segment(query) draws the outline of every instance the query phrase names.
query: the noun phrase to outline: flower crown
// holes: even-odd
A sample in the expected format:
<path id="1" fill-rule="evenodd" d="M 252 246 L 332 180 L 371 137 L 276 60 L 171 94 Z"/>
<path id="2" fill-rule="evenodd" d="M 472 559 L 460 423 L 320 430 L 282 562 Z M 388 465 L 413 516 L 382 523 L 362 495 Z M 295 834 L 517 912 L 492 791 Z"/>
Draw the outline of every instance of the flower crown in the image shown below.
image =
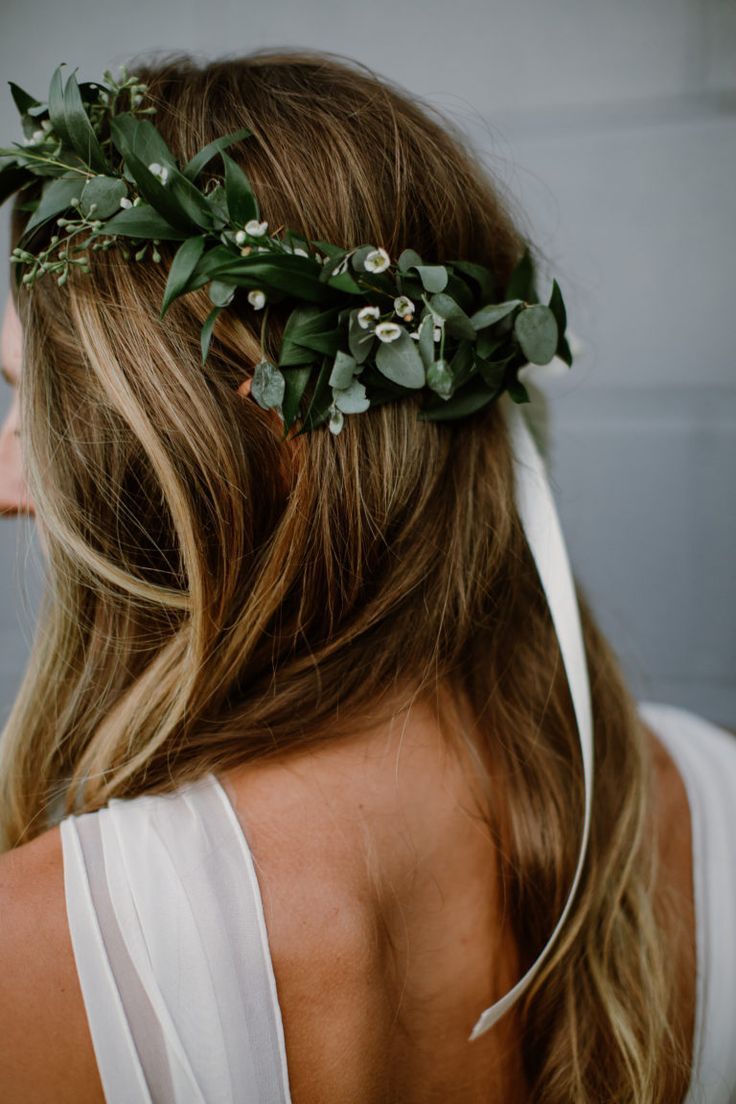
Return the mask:
<path id="1" fill-rule="evenodd" d="M 425 264 L 418 252 L 405 248 L 394 263 L 384 247 L 366 244 L 346 249 L 322 240 L 312 241 L 282 227 L 270 234 L 247 176 L 224 149 L 253 134 L 245 128 L 215 139 L 181 168 L 149 118 L 157 108 L 143 105 L 147 87 L 120 65 L 120 82 L 105 69 L 106 84 L 75 81 L 76 68 L 63 85 L 60 63 L 52 77 L 46 105 L 9 81 L 25 134 L 23 142 L 0 150 L 0 201 L 43 180 L 41 194 L 18 205 L 31 215 L 10 260 L 16 265 L 16 284 L 30 286 L 48 272 L 63 286 L 72 265 L 90 273 L 90 251 L 118 246 L 126 260 L 142 260 L 150 246 L 153 262 L 161 262 L 160 242 L 180 242 L 172 259 L 159 316 L 162 320 L 173 299 L 206 285 L 213 307 L 201 329 L 201 359 L 204 366 L 217 316 L 243 287 L 252 310 L 263 311 L 260 338 L 263 349 L 269 306 L 284 301 L 290 306 L 276 365 L 264 356 L 255 366 L 250 394 L 264 409 L 275 409 L 284 424 L 284 437 L 298 416 L 304 433 L 329 420 L 329 430 L 339 434 L 346 416 L 419 390 L 423 393 L 418 419 L 438 421 L 461 418 L 483 408 L 506 390 L 517 404 L 530 401 L 517 372 L 528 363 L 543 365 L 557 357 L 571 367 L 572 355 L 565 336 L 566 312 L 560 288 L 554 279 L 548 305 L 538 302 L 533 261 L 527 246 L 498 302 L 493 272 L 480 264 L 459 260 Z M 202 189 L 197 183 L 205 167 L 219 154 L 224 180 L 211 175 Z M 41 228 L 54 229 L 47 247 L 34 254 L 29 248 Z M 307 409 L 300 408 L 308 381 L 315 368 L 318 374 Z"/>

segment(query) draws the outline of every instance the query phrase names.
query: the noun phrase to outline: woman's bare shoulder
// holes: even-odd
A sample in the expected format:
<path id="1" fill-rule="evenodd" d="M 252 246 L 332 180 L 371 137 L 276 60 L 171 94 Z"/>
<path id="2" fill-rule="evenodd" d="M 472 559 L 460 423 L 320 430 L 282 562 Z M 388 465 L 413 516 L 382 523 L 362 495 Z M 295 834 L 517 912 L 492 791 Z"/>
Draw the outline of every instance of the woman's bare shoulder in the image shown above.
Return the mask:
<path id="1" fill-rule="evenodd" d="M 0 900 L 2 904 L 2 923 L 0 927 L 0 1054 L 0 1099 L 12 1104 L 46 1104 L 50 1099 L 60 1104 L 105 1104 L 95 1060 L 67 922 L 60 828 L 56 826 L 17 848 L 0 855 Z"/>

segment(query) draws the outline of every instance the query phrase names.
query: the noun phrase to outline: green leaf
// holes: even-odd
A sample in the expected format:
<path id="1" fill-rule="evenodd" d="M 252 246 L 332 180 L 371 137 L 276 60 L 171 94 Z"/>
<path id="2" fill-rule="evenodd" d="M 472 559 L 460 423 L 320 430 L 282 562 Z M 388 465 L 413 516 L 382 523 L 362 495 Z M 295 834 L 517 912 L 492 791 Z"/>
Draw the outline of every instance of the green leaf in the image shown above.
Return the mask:
<path id="1" fill-rule="evenodd" d="M 566 328 L 566 311 L 561 292 L 556 280 L 553 279 L 551 295 L 548 305 L 555 317 L 560 335 L 563 336 Z"/>
<path id="2" fill-rule="evenodd" d="M 205 364 L 208 352 L 214 324 L 220 312 L 223 308 L 215 306 L 208 316 L 201 330 L 200 340 L 201 352 L 201 364 Z"/>
<path id="3" fill-rule="evenodd" d="M 518 404 L 531 402 L 530 397 L 524 385 L 517 379 L 510 381 L 507 385 L 507 389 L 510 396 L 513 401 Z"/>
<path id="4" fill-rule="evenodd" d="M 424 386 L 426 378 L 424 365 L 414 340 L 410 338 L 408 332 L 402 329 L 400 337 L 393 342 L 380 342 L 375 357 L 376 366 L 387 378 L 405 387 L 412 388 L 420 388 Z"/>
<path id="5" fill-rule="evenodd" d="M 313 369 L 313 364 L 305 366 L 288 367 L 283 373 L 285 380 L 285 391 L 282 403 L 282 410 L 286 433 L 288 431 L 298 414 L 300 404 L 307 384 Z"/>
<path id="6" fill-rule="evenodd" d="M 186 291 L 189 279 L 204 249 L 205 241 L 204 236 L 197 236 L 188 239 L 181 244 L 173 258 L 169 271 L 161 307 L 159 318 L 163 319 L 172 301 Z"/>
<path id="7" fill-rule="evenodd" d="M 418 413 L 418 420 L 435 421 L 451 420 L 465 417 L 485 407 L 495 398 L 495 394 L 490 390 L 481 377 L 477 376 L 472 378 L 462 390 L 454 393 L 450 399 L 446 401 L 441 400 L 435 402 L 432 396 L 427 405 L 422 407 Z"/>
<path id="8" fill-rule="evenodd" d="M 101 233 L 105 235 L 118 235 L 132 238 L 170 240 L 184 240 L 191 236 L 191 229 L 183 230 L 173 227 L 150 205 L 143 204 L 120 210 L 118 214 L 107 220 Z"/>
<path id="9" fill-rule="evenodd" d="M 353 379 L 347 388 L 335 388 L 332 393 L 336 407 L 344 413 L 349 414 L 361 413 L 368 409 L 371 401 L 366 397 L 366 387 L 359 379 Z"/>
<path id="10" fill-rule="evenodd" d="M 404 273 L 408 271 L 411 267 L 417 266 L 421 266 L 423 263 L 421 256 L 415 251 L 411 249 L 405 249 L 400 255 L 397 262 L 399 272 Z"/>
<path id="11" fill-rule="evenodd" d="M 20 114 L 27 114 L 31 107 L 41 106 L 41 103 L 22 89 L 10 79 L 8 82 L 14 102 Z"/>
<path id="12" fill-rule="evenodd" d="M 506 289 L 505 299 L 509 300 L 517 298 L 529 303 L 538 303 L 538 297 L 535 286 L 535 268 L 533 258 L 527 245 L 523 254 L 512 273 Z"/>
<path id="13" fill-rule="evenodd" d="M 151 162 L 156 162 L 167 167 L 171 170 L 178 170 L 176 160 L 161 134 L 150 120 L 141 119 L 128 112 L 123 112 L 112 117 L 110 121 L 111 138 L 115 147 L 125 159 L 128 149 L 147 167 Z"/>
<path id="14" fill-rule="evenodd" d="M 475 362 L 473 352 L 473 343 L 465 338 L 460 343 L 457 350 L 452 358 L 450 365 L 454 382 L 454 390 L 460 389 L 473 374 L 475 370 Z"/>
<path id="15" fill-rule="evenodd" d="M 49 117 L 55 134 L 61 139 L 64 145 L 70 148 L 74 148 L 66 121 L 64 94 L 61 69 L 67 63 L 62 62 L 54 71 L 51 79 L 48 98 Z"/>
<path id="16" fill-rule="evenodd" d="M 208 295 L 211 302 L 220 307 L 225 307 L 230 304 L 234 296 L 236 288 L 233 284 L 223 281 L 217 280 L 213 280 L 209 283 L 208 290 Z"/>
<path id="17" fill-rule="evenodd" d="M 503 360 L 493 362 L 477 356 L 475 360 L 479 373 L 486 383 L 494 392 L 499 391 L 503 388 L 506 375 L 507 368 L 514 358 L 513 355 Z"/>
<path id="18" fill-rule="evenodd" d="M 332 401 L 332 391 L 328 382 L 332 367 L 332 360 L 325 356 L 319 371 L 308 407 L 303 419 L 303 425 L 295 436 L 299 436 L 315 428 L 326 418 L 329 407 Z"/>
<path id="19" fill-rule="evenodd" d="M 427 386 L 435 392 L 445 401 L 449 400 L 452 394 L 454 386 L 454 380 L 452 372 L 444 359 L 440 359 L 431 364 L 427 369 L 426 374 L 426 380 Z"/>
<path id="20" fill-rule="evenodd" d="M 73 148 L 86 164 L 99 174 L 108 174 L 113 171 L 103 152 L 83 104 L 75 76 L 76 67 L 67 81 L 64 93 L 63 102 L 66 130 Z"/>
<path id="21" fill-rule="evenodd" d="M 267 360 L 261 360 L 255 366 L 250 394 L 261 407 L 268 409 L 276 407 L 280 408 L 285 394 L 285 377 L 278 367 Z"/>
<path id="22" fill-rule="evenodd" d="M 507 302 L 496 304 L 490 304 L 483 307 L 471 316 L 471 321 L 476 330 L 480 330 L 492 325 L 496 322 L 504 318 L 522 304 L 522 300 L 518 299 L 514 299 Z"/>
<path id="23" fill-rule="evenodd" d="M 561 336 L 556 352 L 556 356 L 562 360 L 570 367 L 572 364 L 572 354 L 569 345 L 565 336 Z"/>
<path id="24" fill-rule="evenodd" d="M 228 260 L 216 266 L 210 275 L 216 278 L 221 278 L 242 286 L 276 290 L 313 303 L 326 303 L 334 300 L 335 292 L 318 280 L 319 264 L 310 259 L 289 254 L 257 253 L 242 257 L 235 256 L 228 251 Z"/>
<path id="25" fill-rule="evenodd" d="M 13 163 L 8 163 L 0 167 L 0 206 L 4 203 L 9 196 L 20 190 L 24 184 L 31 184 L 35 178 L 29 170 L 23 167 Z"/>
<path id="26" fill-rule="evenodd" d="M 470 319 L 454 299 L 443 293 L 432 295 L 429 301 L 431 310 L 446 321 L 446 329 L 456 336 L 475 340 L 476 330 Z"/>
<path id="27" fill-rule="evenodd" d="M 106 219 L 121 210 L 120 200 L 128 195 L 125 183 L 118 177 L 100 175 L 87 180 L 84 185 L 80 198 L 80 208 L 83 214 L 94 219 Z M 89 211 L 92 203 L 97 204 L 94 212 Z"/>
<path id="28" fill-rule="evenodd" d="M 350 386 L 357 369 L 358 365 L 354 357 L 339 349 L 336 354 L 334 364 L 328 382 L 334 388 L 346 388 Z"/>
<path id="29" fill-rule="evenodd" d="M 422 318 L 417 329 L 420 336 L 417 344 L 420 355 L 426 370 L 433 363 L 435 350 L 434 341 L 434 321 L 431 312 L 427 311 Z"/>
<path id="30" fill-rule="evenodd" d="M 353 294 L 361 294 L 362 290 L 348 271 L 334 275 L 330 275 L 325 282 L 330 287 Z"/>
<path id="31" fill-rule="evenodd" d="M 202 170 L 216 154 L 234 143 L 253 135 L 251 130 L 243 128 L 227 135 L 218 138 L 211 142 L 190 159 L 181 171 L 185 177 L 194 183 Z"/>
<path id="32" fill-rule="evenodd" d="M 491 301 L 495 295 L 495 278 L 491 271 L 486 267 L 472 262 L 464 261 L 453 261 L 451 264 L 452 269 L 456 269 L 466 275 L 471 277 L 477 284 L 479 288 L 481 301 Z"/>
<path id="33" fill-rule="evenodd" d="M 315 360 L 315 343 L 319 344 L 328 335 L 334 335 L 334 345 L 330 351 L 333 358 L 337 350 L 338 333 L 335 327 L 338 313 L 337 309 L 325 311 L 313 306 L 300 306 L 292 310 L 287 320 L 282 337 L 279 359 L 279 367 L 297 364 L 312 364 Z M 320 352 L 329 352 L 329 349 L 316 349 Z"/>
<path id="34" fill-rule="evenodd" d="M 531 363 L 542 365 L 548 363 L 555 354 L 558 342 L 558 331 L 555 317 L 551 309 L 545 305 L 536 304 L 523 309 L 515 318 L 514 331 L 524 354 Z"/>
<path id="35" fill-rule="evenodd" d="M 225 187 L 227 199 L 227 204 L 231 222 L 243 226 L 251 219 L 260 219 L 259 207 L 253 192 L 249 179 L 237 163 L 224 152 L 220 151 L 225 171 Z"/>
<path id="36" fill-rule="evenodd" d="M 444 266 L 436 265 L 431 266 L 419 265 L 412 265 L 419 273 L 424 289 L 431 293 L 439 293 L 443 291 L 447 285 L 448 279 L 448 274 L 447 270 Z"/>
<path id="37" fill-rule="evenodd" d="M 24 239 L 32 229 L 70 209 L 72 198 L 79 197 L 83 186 L 83 178 L 76 174 L 72 176 L 66 174 L 46 183 L 38 206 L 26 225 L 24 232 Z"/>
<path id="38" fill-rule="evenodd" d="M 363 364 L 366 360 L 376 339 L 372 331 L 362 327 L 358 321 L 359 307 L 350 312 L 348 343 L 350 352 L 359 365 Z"/>

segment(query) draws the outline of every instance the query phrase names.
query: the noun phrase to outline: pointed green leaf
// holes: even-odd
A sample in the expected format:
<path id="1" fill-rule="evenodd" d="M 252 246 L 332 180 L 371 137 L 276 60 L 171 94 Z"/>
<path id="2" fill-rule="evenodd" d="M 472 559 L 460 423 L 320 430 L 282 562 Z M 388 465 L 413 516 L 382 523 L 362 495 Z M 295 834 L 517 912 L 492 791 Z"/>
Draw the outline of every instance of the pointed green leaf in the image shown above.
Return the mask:
<path id="1" fill-rule="evenodd" d="M 181 244 L 173 258 L 169 271 L 161 307 L 159 318 L 163 319 L 172 301 L 187 290 L 188 281 L 204 248 L 205 241 L 203 236 L 197 236 L 188 239 Z"/>
<path id="2" fill-rule="evenodd" d="M 85 163 L 99 174 L 110 174 L 112 170 L 103 152 L 83 104 L 75 76 L 76 68 L 68 78 L 64 93 L 64 111 L 66 128 L 72 147 Z"/>
<path id="3" fill-rule="evenodd" d="M 524 354 L 531 363 L 542 365 L 548 363 L 555 354 L 558 342 L 558 330 L 554 314 L 549 307 L 539 304 L 535 304 L 524 309 L 515 317 L 514 331 Z"/>
<path id="4" fill-rule="evenodd" d="M 211 142 L 196 154 L 182 169 L 182 174 L 193 183 L 194 183 L 202 170 L 217 153 L 236 142 L 251 136 L 252 132 L 246 127 L 218 138 Z"/>
<path id="5" fill-rule="evenodd" d="M 41 103 L 21 88 L 10 79 L 8 82 L 14 102 L 20 114 L 27 114 L 31 107 L 41 106 Z"/>
<path id="6" fill-rule="evenodd" d="M 259 207 L 253 192 L 249 179 L 237 163 L 224 152 L 220 151 L 225 171 L 225 187 L 230 221 L 243 227 L 250 219 L 260 219 Z"/>
<path id="7" fill-rule="evenodd" d="M 288 431 L 298 414 L 301 401 L 307 384 L 313 369 L 313 364 L 305 366 L 289 367 L 283 373 L 285 380 L 285 390 L 282 408 L 286 433 Z"/>
<path id="8" fill-rule="evenodd" d="M 71 208 L 71 199 L 81 195 L 84 179 L 77 174 L 71 176 L 66 174 L 48 182 L 44 186 L 40 201 L 38 206 L 26 225 L 24 232 L 24 237 L 33 229 L 52 218 Z"/>
<path id="9" fill-rule="evenodd" d="M 48 99 L 49 116 L 54 132 L 62 141 L 65 146 L 73 149 L 73 143 L 68 128 L 67 128 L 61 68 L 66 63 L 62 62 L 57 66 L 51 78 Z"/>
<path id="10" fill-rule="evenodd" d="M 426 377 L 424 365 L 415 343 L 406 330 L 402 329 L 400 337 L 392 342 L 380 342 L 375 357 L 376 366 L 387 378 L 405 387 L 412 388 L 420 388 L 424 386 Z"/>
<path id="11" fill-rule="evenodd" d="M 118 235 L 132 238 L 170 240 L 184 240 L 191 236 L 192 230 L 181 230 L 170 225 L 166 221 L 151 205 L 142 204 L 121 210 L 105 222 L 101 235 Z"/>
<path id="12" fill-rule="evenodd" d="M 531 304 L 539 301 L 535 285 L 535 265 L 529 248 L 527 245 L 523 254 L 511 275 L 504 297 L 506 301 L 517 298 Z"/>
<path id="13" fill-rule="evenodd" d="M 204 367 L 207 357 L 214 324 L 220 312 L 223 308 L 215 306 L 210 313 L 202 327 L 200 336 L 201 356 L 201 362 Z"/>
<path id="14" fill-rule="evenodd" d="M 456 269 L 475 280 L 480 290 L 480 298 L 482 302 L 488 302 L 492 301 L 495 295 L 495 278 L 491 271 L 486 267 L 472 262 L 464 261 L 453 261 L 451 264 L 452 269 Z"/>

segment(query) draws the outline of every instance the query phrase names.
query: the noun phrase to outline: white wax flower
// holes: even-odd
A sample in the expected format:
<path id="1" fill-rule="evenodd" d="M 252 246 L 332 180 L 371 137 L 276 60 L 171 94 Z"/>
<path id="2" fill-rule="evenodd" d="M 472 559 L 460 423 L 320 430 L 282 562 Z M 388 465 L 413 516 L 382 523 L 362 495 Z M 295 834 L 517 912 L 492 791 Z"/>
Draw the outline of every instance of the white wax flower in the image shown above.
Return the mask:
<path id="1" fill-rule="evenodd" d="M 259 289 L 254 289 L 249 292 L 247 297 L 250 304 L 257 310 L 262 309 L 266 301 L 266 297 L 263 291 Z"/>
<path id="2" fill-rule="evenodd" d="M 244 230 L 240 229 L 235 234 L 235 241 L 238 245 L 242 245 L 245 241 L 247 236 Z"/>
<path id="3" fill-rule="evenodd" d="M 411 299 L 404 295 L 400 295 L 394 299 L 394 309 L 396 313 L 406 321 L 410 320 L 415 311 L 415 305 Z"/>
<path id="4" fill-rule="evenodd" d="M 392 342 L 396 340 L 400 337 L 403 328 L 394 322 L 381 322 L 375 328 L 375 333 L 382 342 Z"/>
<path id="5" fill-rule="evenodd" d="M 358 311 L 357 320 L 362 329 L 368 329 L 372 320 L 380 317 L 380 309 L 376 306 L 365 306 Z"/>
<path id="6" fill-rule="evenodd" d="M 374 273 L 378 273 L 382 272 L 390 266 L 390 258 L 386 250 L 381 247 L 379 247 L 367 254 L 364 260 L 364 266 L 366 270 Z"/>
<path id="7" fill-rule="evenodd" d="M 131 208 L 133 205 L 130 199 L 126 197 L 121 197 L 119 206 L 122 208 Z"/>
<path id="8" fill-rule="evenodd" d="M 439 342 L 441 340 L 442 332 L 442 328 L 439 326 L 435 326 L 433 330 L 433 338 L 435 342 Z"/>
<path id="9" fill-rule="evenodd" d="M 260 237 L 266 234 L 268 226 L 267 220 L 261 222 L 256 219 L 250 219 L 245 225 L 245 231 L 250 235 L 254 237 Z"/>

